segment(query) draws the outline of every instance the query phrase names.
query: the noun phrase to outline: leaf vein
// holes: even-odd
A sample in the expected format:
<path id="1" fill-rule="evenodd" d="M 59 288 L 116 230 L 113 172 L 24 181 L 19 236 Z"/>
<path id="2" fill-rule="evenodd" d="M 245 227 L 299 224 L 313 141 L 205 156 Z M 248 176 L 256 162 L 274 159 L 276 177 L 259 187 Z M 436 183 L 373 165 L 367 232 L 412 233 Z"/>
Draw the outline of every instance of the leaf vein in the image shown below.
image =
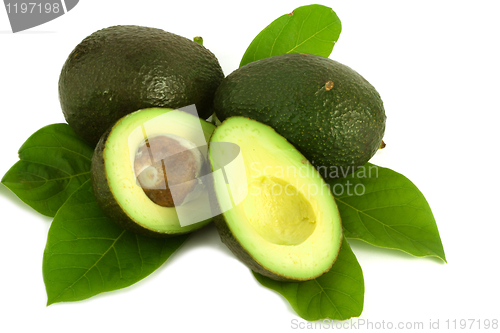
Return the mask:
<path id="1" fill-rule="evenodd" d="M 327 297 L 327 298 L 331 304 L 335 309 L 335 310 L 339 315 L 342 321 L 345 318 L 342 316 L 335 303 L 334 303 L 326 292 L 322 285 L 315 279 L 314 280 L 319 287 L 320 287 L 322 293 L 323 292 Z"/>
<path id="2" fill-rule="evenodd" d="M 269 52 L 269 56 L 272 56 L 273 55 L 273 51 L 277 40 L 278 40 L 286 26 L 290 23 L 291 19 L 289 20 L 288 20 L 279 33 L 275 39 L 271 47 L 270 54 Z"/>
<path id="3" fill-rule="evenodd" d="M 43 182 L 45 184 L 39 185 L 42 186 L 49 182 L 71 179 L 84 175 L 90 174 L 90 171 L 80 173 L 71 175 L 73 174 L 66 173 L 70 176 L 65 177 L 53 178 L 45 178 L 39 175 L 32 173 L 22 171 L 24 172 L 19 172 L 19 174 L 25 174 L 34 176 L 43 179 L 43 180 L 23 181 L 19 182 L 25 184 L 25 183 L 30 184 L 39 182 Z M 33 163 L 35 162 L 31 162 L 29 163 Z M 65 171 L 59 170 L 63 172 Z"/>
<path id="4" fill-rule="evenodd" d="M 137 234 L 134 234 L 137 246 L 139 256 L 141 263 L 141 267 L 140 274 L 142 274 L 143 270 L 144 262 L 141 251 L 139 240 Z"/>
<path id="5" fill-rule="evenodd" d="M 38 151 L 42 148 L 49 149 L 62 149 L 70 152 L 76 155 L 80 156 L 89 161 L 91 161 L 91 157 L 89 157 L 78 152 L 70 149 L 66 147 L 62 146 L 58 147 L 48 146 L 35 146 L 31 147 L 27 147 L 22 150 L 22 152 L 20 152 L 21 155 L 26 151 L 28 150 L 35 149 Z M 25 158 L 21 158 L 22 160 L 26 160 Z"/>
<path id="6" fill-rule="evenodd" d="M 373 233 L 371 233 L 363 220 L 359 214 L 362 214 L 375 221 L 382 225 L 384 228 L 384 230 L 387 234 L 395 243 L 400 244 L 399 242 L 395 240 L 393 236 L 392 236 L 388 233 L 387 229 L 390 229 L 399 234 L 404 238 L 408 240 L 412 243 L 417 243 L 433 253 L 435 252 L 429 248 L 424 244 L 423 245 L 420 241 L 411 238 L 405 234 L 395 229 L 391 226 L 384 223 L 378 219 L 348 204 L 341 200 L 338 200 L 341 202 L 345 205 L 357 212 L 359 217 L 360 221 L 363 225 L 374 238 L 377 239 Z"/>
<path id="7" fill-rule="evenodd" d="M 335 24 L 333 23 L 330 24 L 309 37 L 299 44 L 297 45 L 287 52 L 285 53 L 291 53 L 298 47 L 302 45 L 311 39 L 324 30 L 329 26 Z"/>
<path id="8" fill-rule="evenodd" d="M 324 288 L 326 295 L 326 290 L 328 290 L 332 291 L 337 292 L 349 298 L 358 306 L 360 306 L 359 302 L 351 295 L 345 292 L 340 290 L 341 289 L 329 288 Z"/>
<path id="9" fill-rule="evenodd" d="M 75 284 L 79 282 L 82 278 L 86 277 L 86 275 L 93 267 L 97 266 L 97 265 L 108 252 L 113 248 L 116 243 L 123 235 L 126 231 L 127 230 L 123 230 L 122 232 L 110 246 L 94 264 L 79 278 L 75 281 L 69 286 L 65 288 L 56 296 L 52 299 L 53 301 L 57 299 L 62 296 L 62 294 L 68 290 L 68 289 L 72 289 L 74 293 L 73 287 Z"/>
<path id="10" fill-rule="evenodd" d="M 122 269 L 119 256 L 117 250 L 115 246 L 113 246 L 113 248 L 116 258 L 118 266 L 120 277 L 121 280 L 123 277 L 122 273 Z"/>

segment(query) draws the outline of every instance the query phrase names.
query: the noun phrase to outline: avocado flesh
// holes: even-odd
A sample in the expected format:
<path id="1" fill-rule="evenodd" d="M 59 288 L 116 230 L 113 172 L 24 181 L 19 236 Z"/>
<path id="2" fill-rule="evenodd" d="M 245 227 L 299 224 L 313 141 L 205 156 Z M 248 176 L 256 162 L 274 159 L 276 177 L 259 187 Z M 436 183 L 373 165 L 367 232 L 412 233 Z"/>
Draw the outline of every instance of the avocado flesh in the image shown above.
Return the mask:
<path id="1" fill-rule="evenodd" d="M 324 178 L 340 178 L 353 172 L 356 168 L 365 164 L 376 152 L 380 146 L 385 129 L 386 117 L 382 101 L 379 94 L 372 85 L 359 74 L 347 66 L 328 58 L 307 54 L 294 53 L 270 57 L 250 63 L 237 69 L 226 77 L 217 89 L 214 100 L 214 106 L 217 117 L 221 121 L 232 116 L 245 116 L 269 125 L 296 147 L 318 170 Z"/>
<path id="2" fill-rule="evenodd" d="M 207 119 L 213 112 L 213 96 L 224 75 L 215 55 L 203 46 L 184 37 L 158 29 L 131 25 L 110 27 L 94 32 L 78 44 L 65 61 L 59 77 L 59 97 L 62 110 L 66 120 L 73 130 L 94 146 L 102 134 L 120 118 L 127 114 L 140 109 L 155 107 L 178 108 L 195 104 L 200 118 Z"/>
<path id="3" fill-rule="evenodd" d="M 170 109 L 158 108 L 151 108 L 136 111 L 122 118 L 104 134 L 96 147 L 92 162 L 91 176 L 93 188 L 98 204 L 109 217 L 127 229 L 150 236 L 159 237 L 186 233 L 197 229 L 209 223 L 209 219 L 185 226 L 181 226 L 175 207 L 164 207 L 152 201 L 137 178 L 142 175 L 135 170 L 138 149 L 144 144 L 145 138 L 154 138 L 163 135 L 167 135 L 172 138 L 178 137 L 196 147 L 205 147 L 215 127 L 211 124 L 185 112 Z M 208 200 L 207 194 L 196 196 L 184 205 L 189 205 L 195 210 L 200 202 Z M 201 133 L 195 130 L 201 126 Z"/>
<path id="4" fill-rule="evenodd" d="M 313 279 L 328 271 L 335 261 L 342 242 L 342 229 L 340 217 L 335 201 L 328 187 L 313 166 L 288 142 L 271 128 L 256 121 L 241 117 L 232 117 L 225 120 L 214 132 L 210 141 L 209 156 L 212 170 L 221 169 L 226 152 L 223 144 L 219 147 L 216 143 L 227 142 L 237 144 L 240 148 L 245 167 L 245 172 L 248 188 L 248 194 L 242 202 L 214 218 L 221 239 L 241 261 L 254 271 L 274 279 L 284 281 L 301 281 Z M 224 182 L 215 182 L 214 187 L 215 193 L 220 206 L 227 206 L 231 204 L 224 201 L 226 191 L 232 195 L 230 186 Z"/>

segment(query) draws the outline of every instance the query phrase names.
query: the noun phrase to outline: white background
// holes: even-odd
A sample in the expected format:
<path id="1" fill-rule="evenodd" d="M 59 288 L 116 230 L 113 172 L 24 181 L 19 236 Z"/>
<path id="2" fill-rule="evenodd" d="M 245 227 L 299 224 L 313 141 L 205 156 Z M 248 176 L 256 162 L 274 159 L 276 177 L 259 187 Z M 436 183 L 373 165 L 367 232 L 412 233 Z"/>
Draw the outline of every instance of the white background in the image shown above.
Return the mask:
<path id="1" fill-rule="evenodd" d="M 435 215 L 448 260 L 447 265 L 434 258 L 416 258 L 398 251 L 382 249 L 352 241 L 352 247 L 363 269 L 366 289 L 364 310 L 361 318 L 375 323 L 424 322 L 426 329 L 431 321 L 439 320 L 441 329 L 446 328 L 446 319 L 499 319 L 499 217 L 498 142 L 500 70 L 498 1 L 322 1 L 335 10 L 342 22 L 343 31 L 330 57 L 355 69 L 376 87 L 383 98 L 387 116 L 386 148 L 371 159 L 374 163 L 392 168 L 410 178 L 425 195 Z M 44 328 L 53 332 L 178 332 L 187 331 L 250 332 L 292 332 L 292 322 L 305 325 L 281 296 L 259 285 L 248 270 L 222 244 L 213 226 L 195 234 L 165 265 L 144 280 L 124 290 L 106 293 L 84 301 L 47 306 L 42 274 L 42 256 L 51 219 L 37 214 L 4 187 L 0 185 L 1 225 L 0 256 L 0 299 L 4 309 L 0 311 L 0 332 L 33 332 Z M 246 48 L 256 34 L 275 18 L 309 2 L 299 1 L 140 1 L 135 2 L 82 0 L 74 9 L 58 19 L 23 32 L 12 35 L 5 10 L 0 8 L 0 110 L 2 118 L 0 172 L 2 176 L 17 160 L 17 150 L 30 135 L 44 125 L 64 121 L 58 99 L 58 76 L 68 54 L 84 37 L 99 29 L 116 24 L 134 24 L 160 28 L 190 38 L 201 34 L 205 45 L 217 56 L 226 75 L 236 69 Z"/>

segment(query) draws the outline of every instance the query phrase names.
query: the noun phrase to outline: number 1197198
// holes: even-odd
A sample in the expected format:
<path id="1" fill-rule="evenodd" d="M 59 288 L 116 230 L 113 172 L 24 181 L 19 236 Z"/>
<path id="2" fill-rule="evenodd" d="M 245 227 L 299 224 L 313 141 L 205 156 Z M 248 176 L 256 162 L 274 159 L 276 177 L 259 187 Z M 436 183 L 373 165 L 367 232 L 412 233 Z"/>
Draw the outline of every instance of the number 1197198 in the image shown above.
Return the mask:
<path id="1" fill-rule="evenodd" d="M 42 7 L 42 3 L 31 2 L 29 3 L 6 3 L 6 7 L 8 14 L 15 13 L 13 14 L 41 13 L 55 13 L 55 14 L 59 13 L 61 9 L 59 3 L 45 3 Z"/>

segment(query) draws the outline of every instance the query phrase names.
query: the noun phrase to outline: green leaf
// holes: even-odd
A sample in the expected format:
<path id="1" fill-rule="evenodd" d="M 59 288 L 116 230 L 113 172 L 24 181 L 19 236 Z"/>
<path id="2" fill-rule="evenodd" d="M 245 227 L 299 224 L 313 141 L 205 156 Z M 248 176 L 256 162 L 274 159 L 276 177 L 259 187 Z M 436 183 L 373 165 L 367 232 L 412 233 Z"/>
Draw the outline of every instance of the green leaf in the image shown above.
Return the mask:
<path id="1" fill-rule="evenodd" d="M 0 181 L 23 201 L 41 214 L 53 217 L 59 208 L 74 191 L 90 178 L 90 168 L 93 148 L 82 139 L 66 123 L 47 125 L 29 137 L 19 150 L 20 161 L 14 164 Z"/>
<path id="2" fill-rule="evenodd" d="M 48 237 L 43 259 L 43 276 L 48 298 L 47 305 L 58 302 L 83 300 L 100 293 L 115 290 L 129 286 L 146 277 L 162 265 L 183 243 L 189 235 L 183 235 L 170 238 L 148 238 L 125 230 L 106 217 L 98 206 L 89 180 L 73 193 L 56 214 L 49 230 Z"/>
<path id="3" fill-rule="evenodd" d="M 341 30 L 341 23 L 335 12 L 331 8 L 320 5 L 307 5 L 295 9 L 292 13 L 283 15 L 275 20 L 258 34 L 251 43 L 247 49 L 240 63 L 240 67 L 254 61 L 277 55 L 289 53 L 305 53 L 328 57 L 331 53 L 335 44 L 339 37 Z"/>
<path id="4" fill-rule="evenodd" d="M 344 320 L 361 315 L 363 309 L 364 297 L 364 280 L 362 270 L 347 241 L 344 239 L 342 246 L 337 259 L 330 271 L 313 280 L 302 282 L 279 282 L 254 272 L 252 273 L 258 281 L 264 286 L 276 291 L 286 298 L 298 315 L 304 319 L 310 321 L 329 318 L 335 320 Z"/>
<path id="5" fill-rule="evenodd" d="M 445 255 L 436 223 L 430 207 L 423 195 L 413 183 L 404 176 L 390 169 L 368 163 L 353 174 L 344 178 L 327 181 L 335 197 L 342 219 L 345 237 L 360 239 L 374 245 L 387 248 L 399 249 L 415 256 L 436 256 L 446 261 Z"/>

